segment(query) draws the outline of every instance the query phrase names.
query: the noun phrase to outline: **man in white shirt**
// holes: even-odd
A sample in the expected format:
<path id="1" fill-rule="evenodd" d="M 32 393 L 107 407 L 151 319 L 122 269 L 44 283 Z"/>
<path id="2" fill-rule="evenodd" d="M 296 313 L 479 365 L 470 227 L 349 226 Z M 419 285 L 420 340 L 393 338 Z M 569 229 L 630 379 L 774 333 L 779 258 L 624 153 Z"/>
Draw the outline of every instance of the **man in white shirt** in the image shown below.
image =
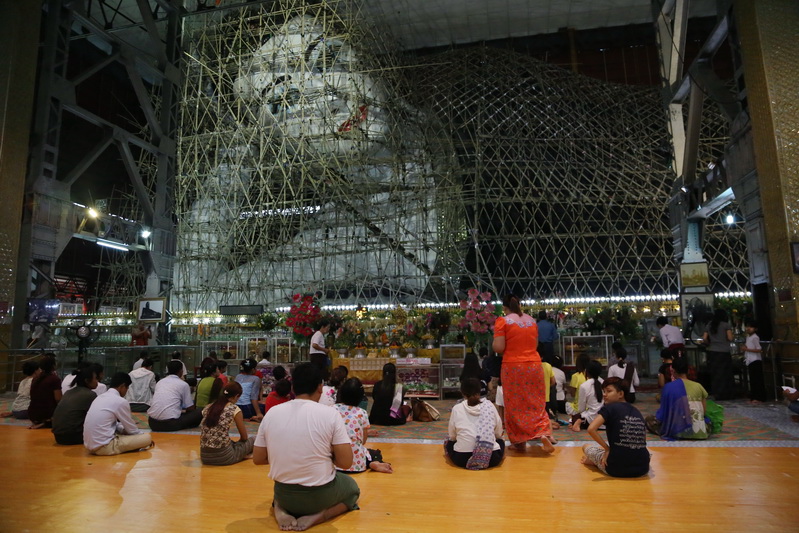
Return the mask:
<path id="1" fill-rule="evenodd" d="M 352 467 L 353 457 L 350 440 L 342 418 L 337 411 L 318 403 L 322 393 L 322 374 L 317 366 L 309 363 L 297 365 L 292 374 L 292 385 L 297 399 L 273 407 L 268 411 L 259 428 L 253 452 L 253 461 L 256 465 L 271 464 L 269 477 L 275 481 L 273 507 L 279 527 L 284 530 L 303 530 L 357 508 L 360 489 L 352 477 L 337 471 L 336 467 L 346 469 Z"/>
<path id="2" fill-rule="evenodd" d="M 188 374 L 186 365 L 181 361 L 182 354 L 178 351 L 176 351 L 172 353 L 171 357 L 171 361 L 176 361 L 180 362 L 182 370 L 181 379 L 186 380 L 187 374 Z"/>
<path id="3" fill-rule="evenodd" d="M 202 420 L 202 412 L 196 409 L 192 397 L 189 385 L 182 379 L 183 373 L 183 363 L 178 359 L 173 359 L 167 364 L 168 376 L 159 381 L 156 385 L 148 413 L 148 422 L 151 430 L 165 432 L 179 431 L 183 429 L 197 427 Z"/>
<path id="4" fill-rule="evenodd" d="M 152 371 L 153 363 L 152 359 L 146 358 L 142 363 L 141 367 L 129 373 L 132 383 L 128 390 L 125 398 L 130 404 L 131 412 L 145 412 L 149 409 L 155 389 L 156 384 L 155 375 Z"/>
<path id="5" fill-rule="evenodd" d="M 681 357 L 684 353 L 685 343 L 682 331 L 675 326 L 669 324 L 667 317 L 661 316 L 656 319 L 656 324 L 660 331 L 661 338 L 664 348 L 669 349 L 673 357 Z"/>
<path id="6" fill-rule="evenodd" d="M 330 329 L 330 322 L 326 319 L 322 319 L 318 324 L 318 330 L 312 335 L 309 352 L 310 362 L 318 367 L 322 372 L 323 380 L 327 378 L 329 365 L 330 361 L 328 357 L 328 351 L 325 346 L 325 337 L 328 333 Z"/>
<path id="7" fill-rule="evenodd" d="M 86 415 L 83 428 L 83 437 L 84 445 L 93 455 L 116 455 L 130 451 L 146 449 L 154 445 L 151 434 L 140 431 L 133 420 L 128 402 L 124 398 L 131 382 L 129 374 L 122 372 L 118 372 L 112 378 L 109 390 L 93 401 Z M 122 432 L 117 432 L 120 427 Z"/>

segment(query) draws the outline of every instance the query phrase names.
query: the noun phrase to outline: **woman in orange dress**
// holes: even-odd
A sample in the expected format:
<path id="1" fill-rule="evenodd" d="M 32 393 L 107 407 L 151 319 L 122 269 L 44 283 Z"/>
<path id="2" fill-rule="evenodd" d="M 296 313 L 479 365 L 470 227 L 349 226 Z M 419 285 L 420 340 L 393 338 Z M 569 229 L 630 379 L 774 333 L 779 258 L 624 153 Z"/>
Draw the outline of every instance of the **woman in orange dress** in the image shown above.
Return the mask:
<path id="1" fill-rule="evenodd" d="M 507 295 L 503 300 L 503 310 L 506 316 L 498 318 L 494 326 L 493 351 L 503 355 L 501 375 L 504 394 L 506 430 L 512 447 L 520 451 L 525 449 L 527 441 L 539 439 L 544 451 L 550 453 L 554 452 L 554 441 L 551 437 L 551 427 L 545 408 L 545 378 L 540 356 L 537 351 L 538 339 L 538 330 L 535 321 L 521 310 L 519 299 L 513 295 Z"/>

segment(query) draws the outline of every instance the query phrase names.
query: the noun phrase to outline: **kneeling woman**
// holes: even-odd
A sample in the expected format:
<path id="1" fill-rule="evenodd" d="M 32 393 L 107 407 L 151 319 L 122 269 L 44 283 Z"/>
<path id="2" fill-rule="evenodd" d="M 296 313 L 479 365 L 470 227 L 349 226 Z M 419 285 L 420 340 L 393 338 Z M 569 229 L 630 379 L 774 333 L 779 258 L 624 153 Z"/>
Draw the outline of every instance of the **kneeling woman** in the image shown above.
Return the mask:
<path id="1" fill-rule="evenodd" d="M 617 377 L 611 377 L 604 381 L 602 385 L 604 403 L 596 416 L 588 427 L 588 433 L 598 444 L 584 444 L 582 463 L 589 466 L 595 466 L 608 475 L 615 477 L 638 477 L 647 474 L 649 470 L 650 455 L 646 446 L 646 427 L 643 416 L 636 408 L 625 401 L 626 382 Z M 599 427 L 605 424 L 608 442 L 606 443 L 599 434 Z"/>
<path id="2" fill-rule="evenodd" d="M 504 457 L 505 444 L 501 437 L 503 431 L 502 422 L 496 409 L 492 403 L 486 400 L 481 400 L 481 383 L 476 379 L 470 378 L 463 381 L 461 385 L 461 392 L 466 400 L 453 406 L 449 423 L 448 440 L 445 444 L 446 455 L 456 466 L 477 470 L 499 465 Z"/>
<path id="3" fill-rule="evenodd" d="M 204 418 L 201 423 L 200 455 L 202 463 L 207 465 L 222 466 L 238 463 L 253 453 L 254 438 L 249 438 L 244 422 L 242 411 L 236 404 L 242 393 L 242 386 L 234 380 L 225 385 L 216 401 L 203 409 Z M 239 441 L 235 442 L 230 439 L 229 432 L 230 427 L 234 420 L 240 436 Z"/>

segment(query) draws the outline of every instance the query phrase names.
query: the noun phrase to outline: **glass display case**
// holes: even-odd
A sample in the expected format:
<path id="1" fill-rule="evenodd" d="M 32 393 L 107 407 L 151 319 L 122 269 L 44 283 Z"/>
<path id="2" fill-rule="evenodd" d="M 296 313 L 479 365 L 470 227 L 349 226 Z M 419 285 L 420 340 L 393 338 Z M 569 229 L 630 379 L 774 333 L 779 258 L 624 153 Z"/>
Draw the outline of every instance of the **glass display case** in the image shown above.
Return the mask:
<path id="1" fill-rule="evenodd" d="M 292 337 L 275 337 L 270 339 L 271 344 L 270 349 L 275 364 L 292 363 L 304 362 L 309 360 L 308 352 L 308 348 L 297 346 L 294 342 Z"/>
<path id="2" fill-rule="evenodd" d="M 592 360 L 598 360 L 605 366 L 607 366 L 612 344 L 614 339 L 613 335 L 586 335 L 584 336 L 566 336 L 562 338 L 562 350 L 561 357 L 565 366 L 574 366 L 578 356 L 585 354 L 589 356 Z"/>
<path id="3" fill-rule="evenodd" d="M 406 397 L 432 398 L 437 399 L 441 398 L 440 383 L 440 366 L 435 364 L 397 364 L 397 375 L 404 385 Z"/>
<path id="4" fill-rule="evenodd" d="M 460 393 L 460 376 L 464 366 L 463 361 L 447 360 L 441 362 L 441 382 L 442 398 L 448 393 Z"/>

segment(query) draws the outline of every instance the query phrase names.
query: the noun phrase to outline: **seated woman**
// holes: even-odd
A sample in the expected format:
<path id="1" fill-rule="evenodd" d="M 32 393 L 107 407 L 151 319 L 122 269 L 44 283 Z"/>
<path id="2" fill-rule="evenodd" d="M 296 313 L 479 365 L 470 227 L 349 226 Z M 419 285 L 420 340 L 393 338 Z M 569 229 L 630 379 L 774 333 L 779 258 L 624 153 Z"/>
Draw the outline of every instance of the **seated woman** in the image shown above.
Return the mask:
<path id="1" fill-rule="evenodd" d="M 646 446 L 646 427 L 643 416 L 636 408 L 625 401 L 626 383 L 619 377 L 610 377 L 602 383 L 604 405 L 588 427 L 588 433 L 598 444 L 584 444 L 582 463 L 589 466 L 595 466 L 605 474 L 615 477 L 638 477 L 647 474 L 649 470 L 650 456 Z M 605 424 L 608 442 L 606 443 L 599 434 L 599 427 Z"/>
<path id="2" fill-rule="evenodd" d="M 241 385 L 243 391 L 237 403 L 242 412 L 245 419 L 253 421 L 259 421 L 263 419 L 260 403 L 262 396 L 262 381 L 255 373 L 257 363 L 254 358 L 249 358 L 241 362 L 240 369 L 240 374 L 236 376 L 235 381 Z"/>
<path id="3" fill-rule="evenodd" d="M 570 428 L 573 431 L 579 431 L 587 428 L 594 419 L 603 405 L 602 380 L 600 376 L 602 369 L 602 364 L 595 360 L 591 360 L 586 367 L 586 374 L 587 380 L 579 387 L 578 400 L 578 406 L 575 413 L 572 416 Z"/>
<path id="4" fill-rule="evenodd" d="M 242 386 L 237 382 L 231 380 L 223 389 L 216 401 L 203 409 L 203 419 L 201 423 L 200 455 L 201 461 L 204 465 L 222 466 L 234 464 L 247 458 L 253 453 L 254 437 L 248 437 L 247 431 L 241 409 L 236 404 L 242 393 Z M 229 428 L 234 421 L 240 436 L 239 441 L 232 441 L 229 435 Z"/>
<path id="5" fill-rule="evenodd" d="M 480 396 L 481 384 L 477 379 L 469 378 L 461 382 L 461 393 L 466 400 L 455 405 L 452 410 L 448 430 L 448 440 L 445 444 L 445 453 L 454 465 L 473 470 L 479 470 L 499 465 L 504 457 L 505 443 L 501 436 L 503 432 L 502 422 L 495 406 Z"/>
<path id="6" fill-rule="evenodd" d="M 338 402 L 334 407 L 339 413 L 343 419 L 350 439 L 353 453 L 353 459 L 352 466 L 347 469 L 338 469 L 345 472 L 354 473 L 362 472 L 368 469 L 385 473 L 394 473 L 390 463 L 383 462 L 381 451 L 376 449 L 367 449 L 365 445 L 368 437 L 369 419 L 365 410 L 358 407 L 365 395 L 363 386 L 359 378 L 349 378 L 341 385 L 338 392 Z"/>
<path id="7" fill-rule="evenodd" d="M 406 405 L 404 399 L 404 392 L 402 383 L 397 381 L 396 366 L 392 363 L 388 363 L 383 366 L 382 375 L 382 380 L 377 382 L 374 386 L 372 395 L 374 399 L 369 419 L 371 425 L 383 425 L 387 426 L 402 425 L 411 419 L 412 414 L 410 406 Z"/>
<path id="8" fill-rule="evenodd" d="M 487 382 L 482 379 L 484 373 L 480 366 L 477 355 L 473 353 L 469 353 L 465 355 L 463 368 L 459 380 L 462 384 L 466 379 L 474 378 L 481 382 L 481 397 L 486 397 L 487 393 Z"/>
<path id="9" fill-rule="evenodd" d="M 209 359 L 201 368 L 201 378 L 196 387 L 195 398 L 195 404 L 198 409 L 201 409 L 213 402 L 217 399 L 224 385 L 222 381 L 219 377 L 220 373 L 217 362 Z"/>
<path id="10" fill-rule="evenodd" d="M 613 343 L 613 350 L 615 354 L 617 362 L 608 368 L 608 378 L 617 377 L 626 381 L 629 386 L 629 390 L 625 396 L 626 403 L 635 403 L 635 386 L 639 386 L 639 378 L 634 364 L 626 362 L 627 352 L 620 343 Z"/>
<path id="11" fill-rule="evenodd" d="M 54 354 L 46 354 L 39 363 L 41 371 L 32 381 L 30 394 L 31 398 L 28 410 L 29 417 L 32 423 L 29 429 L 38 429 L 52 426 L 51 419 L 56 406 L 62 397 L 61 381 L 55 373 L 56 360 Z"/>
<path id="12" fill-rule="evenodd" d="M 688 366 L 687 358 L 681 357 L 674 360 L 671 366 L 674 374 L 675 379 L 664 386 L 659 409 L 654 416 L 649 415 L 646 419 L 646 425 L 650 431 L 661 436 L 664 440 L 685 439 L 706 439 L 710 433 L 708 428 L 709 420 L 705 416 L 708 393 L 701 385 L 687 378 Z"/>

